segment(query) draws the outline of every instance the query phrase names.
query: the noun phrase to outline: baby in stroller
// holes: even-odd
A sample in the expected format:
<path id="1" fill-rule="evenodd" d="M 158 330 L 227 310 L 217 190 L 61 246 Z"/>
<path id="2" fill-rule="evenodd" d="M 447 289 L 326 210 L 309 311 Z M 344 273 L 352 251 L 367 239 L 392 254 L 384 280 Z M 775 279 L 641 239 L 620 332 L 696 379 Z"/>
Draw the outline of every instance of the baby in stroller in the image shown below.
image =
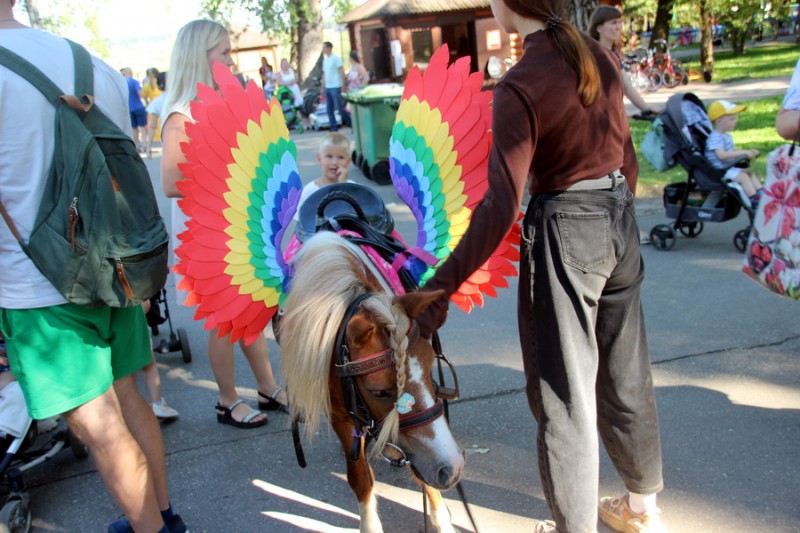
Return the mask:
<path id="1" fill-rule="evenodd" d="M 751 197 L 734 178 L 742 172 L 730 169 L 746 168 L 752 158 L 758 155 L 756 151 L 749 151 L 729 149 L 716 150 L 712 141 L 713 157 L 709 157 L 707 141 L 716 131 L 702 101 L 693 93 L 678 93 L 670 97 L 661 116 L 663 124 L 663 157 L 670 167 L 679 164 L 687 171 L 687 182 L 668 184 L 664 190 L 664 203 L 667 217 L 674 219 L 673 225 L 659 224 L 650 231 L 650 240 L 657 250 L 670 250 L 675 244 L 676 230 L 687 237 L 694 238 L 702 232 L 704 222 L 720 222 L 732 219 L 739 215 L 741 208 L 745 209 L 749 218 L 749 226 L 737 232 L 733 239 L 735 247 L 741 252 L 745 250 L 755 210 Z M 749 180 L 754 194 L 761 186 Z M 743 176 L 753 177 L 747 171 Z"/>
<path id="2" fill-rule="evenodd" d="M 283 85 L 278 88 L 275 96 L 281 106 L 282 111 L 286 120 L 286 124 L 289 129 L 295 129 L 301 134 L 304 128 L 302 117 L 299 108 L 296 104 L 294 94 L 290 87 Z"/>
<path id="3" fill-rule="evenodd" d="M 713 125 L 714 129 L 709 135 L 706 141 L 705 152 L 706 156 L 713 166 L 720 169 L 725 168 L 725 162 L 746 156 L 748 161 L 755 159 L 760 153 L 757 149 L 745 150 L 737 149 L 729 132 L 735 129 L 738 119 L 738 114 L 746 110 L 746 106 L 737 105 L 725 100 L 716 100 L 708 107 L 708 116 Z M 753 208 L 757 207 L 762 185 L 758 177 L 752 174 L 748 170 L 737 165 L 726 169 L 723 179 L 738 184 L 745 196 Z"/>

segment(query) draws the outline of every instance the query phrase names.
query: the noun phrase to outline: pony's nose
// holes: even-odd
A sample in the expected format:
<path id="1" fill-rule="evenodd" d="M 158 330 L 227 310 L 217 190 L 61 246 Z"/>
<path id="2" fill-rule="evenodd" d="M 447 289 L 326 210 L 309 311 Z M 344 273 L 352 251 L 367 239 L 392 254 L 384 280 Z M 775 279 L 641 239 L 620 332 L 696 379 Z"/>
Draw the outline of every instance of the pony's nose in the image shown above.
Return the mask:
<path id="1" fill-rule="evenodd" d="M 463 467 L 463 460 L 456 464 L 448 463 L 440 466 L 436 473 L 436 478 L 439 486 L 442 487 L 449 488 L 456 484 L 459 481 Z"/>

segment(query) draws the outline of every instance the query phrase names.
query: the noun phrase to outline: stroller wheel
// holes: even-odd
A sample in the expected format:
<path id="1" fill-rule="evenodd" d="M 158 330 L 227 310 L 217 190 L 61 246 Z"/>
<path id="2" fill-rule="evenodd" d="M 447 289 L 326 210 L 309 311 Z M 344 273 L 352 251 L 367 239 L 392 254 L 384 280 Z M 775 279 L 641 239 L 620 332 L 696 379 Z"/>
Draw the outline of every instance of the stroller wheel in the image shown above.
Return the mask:
<path id="1" fill-rule="evenodd" d="M 675 245 L 675 233 L 670 225 L 660 224 L 653 228 L 650 233 L 650 239 L 653 247 L 659 250 L 666 251 L 670 250 Z"/>
<path id="2" fill-rule="evenodd" d="M 190 363 L 192 359 L 191 349 L 188 340 L 187 334 L 184 328 L 180 327 L 176 329 L 178 338 L 183 359 L 184 363 Z"/>
<path id="3" fill-rule="evenodd" d="M 683 235 L 687 237 L 692 238 L 699 236 L 702 232 L 704 228 L 703 222 L 702 221 L 698 222 L 694 222 L 682 224 L 679 228 L 679 230 Z"/>
<path id="4" fill-rule="evenodd" d="M 392 184 L 389 163 L 390 162 L 381 160 L 375 163 L 372 167 L 370 173 L 372 180 L 379 185 L 387 185 Z"/>
<path id="5" fill-rule="evenodd" d="M 81 441 L 79 440 L 71 430 L 67 430 L 67 434 L 69 445 L 74 457 L 77 459 L 83 459 L 89 456 L 89 452 L 88 447 Z"/>
<path id="6" fill-rule="evenodd" d="M 749 239 L 750 231 L 749 229 L 742 229 L 737 232 L 734 236 L 733 241 L 735 247 L 739 252 L 743 253 L 746 251 L 747 245 Z"/>
<path id="7" fill-rule="evenodd" d="M 19 499 L 11 499 L 5 504 L 0 512 L 0 533 L 28 533 L 31 528 L 31 519 L 32 519 L 30 507 L 23 501 Z"/>

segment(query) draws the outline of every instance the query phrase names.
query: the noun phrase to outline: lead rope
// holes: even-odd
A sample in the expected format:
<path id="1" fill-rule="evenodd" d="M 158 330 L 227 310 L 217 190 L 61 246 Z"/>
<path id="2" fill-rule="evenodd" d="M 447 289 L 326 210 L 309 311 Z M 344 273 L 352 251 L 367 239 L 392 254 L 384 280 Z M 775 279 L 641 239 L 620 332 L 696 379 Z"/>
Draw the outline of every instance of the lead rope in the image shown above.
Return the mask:
<path id="1" fill-rule="evenodd" d="M 435 352 L 438 366 L 439 382 L 437 388 L 443 388 L 445 384 L 442 362 L 445 358 L 441 347 L 441 343 L 437 331 L 432 334 L 431 344 Z M 461 481 L 456 484 L 456 489 L 463 504 L 472 526 L 475 533 L 480 533 L 471 510 Z M 424 532 L 428 533 L 428 525 L 427 496 L 423 487 L 422 491 L 424 520 Z M 449 404 L 447 399 L 441 399 L 444 406 L 444 415 L 449 425 Z"/>

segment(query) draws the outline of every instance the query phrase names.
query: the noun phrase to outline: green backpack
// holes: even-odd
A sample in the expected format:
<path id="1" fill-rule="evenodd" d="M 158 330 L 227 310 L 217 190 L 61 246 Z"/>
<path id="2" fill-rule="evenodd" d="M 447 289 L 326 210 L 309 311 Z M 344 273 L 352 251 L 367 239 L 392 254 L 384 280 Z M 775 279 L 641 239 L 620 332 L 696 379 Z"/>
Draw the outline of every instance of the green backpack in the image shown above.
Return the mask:
<path id="1" fill-rule="evenodd" d="M 23 240 L 2 206 L 2 214 L 20 245 L 42 273 L 70 303 L 87 306 L 106 305 L 113 307 L 135 306 L 158 293 L 165 283 L 168 272 L 168 235 L 159 211 L 150 176 L 132 140 L 93 104 L 93 66 L 88 52 L 78 44 L 68 40 L 75 58 L 75 96 L 68 96 L 38 69 L 23 58 L 0 46 L 0 63 L 35 86 L 56 108 L 54 157 L 34 226 L 27 242 Z"/>

